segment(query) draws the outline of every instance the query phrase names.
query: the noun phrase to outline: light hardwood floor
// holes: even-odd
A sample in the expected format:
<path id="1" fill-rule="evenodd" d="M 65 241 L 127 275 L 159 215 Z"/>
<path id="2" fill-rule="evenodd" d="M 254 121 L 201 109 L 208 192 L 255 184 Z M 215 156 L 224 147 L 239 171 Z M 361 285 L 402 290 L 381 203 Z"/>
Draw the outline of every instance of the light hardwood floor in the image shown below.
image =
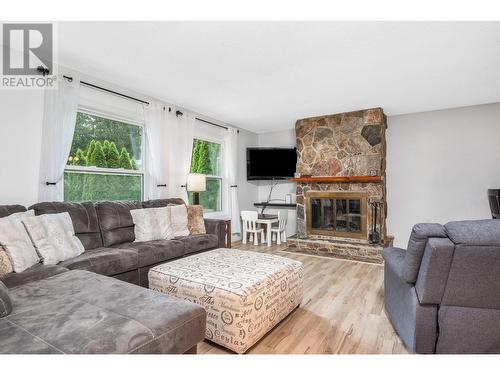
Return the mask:
<path id="1" fill-rule="evenodd" d="M 378 265 L 325 258 L 285 252 L 286 245 L 256 246 L 248 244 L 234 243 L 233 248 L 245 250 L 267 252 L 301 261 L 305 267 L 304 296 L 301 305 L 249 350 L 248 354 L 374 354 L 408 353 L 390 324 L 383 308 L 383 267 Z M 198 345 L 198 354 L 222 354 L 233 352 L 206 340 Z"/>

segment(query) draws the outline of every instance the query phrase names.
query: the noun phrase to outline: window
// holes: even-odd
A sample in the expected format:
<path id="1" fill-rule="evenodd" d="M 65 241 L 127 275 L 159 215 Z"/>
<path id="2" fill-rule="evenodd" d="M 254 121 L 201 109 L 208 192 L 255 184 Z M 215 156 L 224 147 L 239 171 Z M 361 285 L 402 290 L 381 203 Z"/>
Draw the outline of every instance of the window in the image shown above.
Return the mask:
<path id="1" fill-rule="evenodd" d="M 72 146 L 64 175 L 64 201 L 70 202 L 114 200 L 142 200 L 143 194 L 143 125 L 130 123 L 104 117 L 89 112 L 79 111 L 77 115 L 75 131 Z"/>
<path id="2" fill-rule="evenodd" d="M 194 139 L 193 146 L 191 168 L 191 173 L 202 173 L 207 175 L 206 186 L 206 191 L 200 193 L 200 203 L 203 207 L 205 212 L 213 212 L 222 211 L 222 178 L 221 155 L 221 144 L 200 139 Z M 189 203 L 193 205 L 193 194 L 189 191 Z"/>

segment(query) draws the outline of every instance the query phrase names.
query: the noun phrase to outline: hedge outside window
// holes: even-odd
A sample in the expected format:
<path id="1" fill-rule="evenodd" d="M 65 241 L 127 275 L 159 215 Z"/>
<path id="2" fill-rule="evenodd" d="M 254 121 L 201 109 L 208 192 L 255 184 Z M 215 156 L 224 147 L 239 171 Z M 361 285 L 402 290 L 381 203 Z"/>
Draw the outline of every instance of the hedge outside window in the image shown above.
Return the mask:
<path id="1" fill-rule="evenodd" d="M 143 193 L 143 173 L 142 169 L 143 137 L 143 130 L 142 126 L 112 119 L 81 111 L 77 115 L 75 131 L 72 146 L 64 176 L 64 200 L 68 202 L 115 200 L 141 200 Z"/>
<path id="2" fill-rule="evenodd" d="M 213 212 L 222 211 L 222 189 L 221 144 L 198 139 L 194 139 L 193 146 L 191 168 L 191 173 L 201 173 L 207 175 L 206 186 L 206 191 L 200 193 L 200 202 L 205 212 Z M 193 193 L 188 191 L 189 203 L 193 204 Z"/>

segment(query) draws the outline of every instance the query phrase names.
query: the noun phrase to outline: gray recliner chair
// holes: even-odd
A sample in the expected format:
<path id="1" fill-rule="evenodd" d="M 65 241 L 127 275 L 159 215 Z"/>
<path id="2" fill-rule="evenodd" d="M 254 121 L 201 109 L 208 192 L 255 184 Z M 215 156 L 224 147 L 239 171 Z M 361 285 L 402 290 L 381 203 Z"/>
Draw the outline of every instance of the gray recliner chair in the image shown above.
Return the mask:
<path id="1" fill-rule="evenodd" d="M 414 226 L 409 241 L 407 250 L 396 248 L 385 248 L 383 255 L 385 262 L 384 270 L 385 308 L 392 325 L 409 350 L 419 353 L 500 353 L 500 220 L 479 220 L 450 222 L 443 226 L 439 224 L 418 224 Z"/>

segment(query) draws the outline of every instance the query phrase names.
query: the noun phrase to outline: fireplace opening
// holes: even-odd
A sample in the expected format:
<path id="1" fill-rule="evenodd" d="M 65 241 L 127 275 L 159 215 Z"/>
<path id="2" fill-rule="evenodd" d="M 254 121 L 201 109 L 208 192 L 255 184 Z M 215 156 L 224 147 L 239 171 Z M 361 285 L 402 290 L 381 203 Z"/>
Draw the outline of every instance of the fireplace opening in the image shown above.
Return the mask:
<path id="1" fill-rule="evenodd" d="M 312 234 L 353 238 L 366 238 L 367 232 L 366 197 L 366 193 L 360 192 L 319 192 L 311 191 L 306 193 L 306 206 L 307 226 L 308 234 Z"/>

